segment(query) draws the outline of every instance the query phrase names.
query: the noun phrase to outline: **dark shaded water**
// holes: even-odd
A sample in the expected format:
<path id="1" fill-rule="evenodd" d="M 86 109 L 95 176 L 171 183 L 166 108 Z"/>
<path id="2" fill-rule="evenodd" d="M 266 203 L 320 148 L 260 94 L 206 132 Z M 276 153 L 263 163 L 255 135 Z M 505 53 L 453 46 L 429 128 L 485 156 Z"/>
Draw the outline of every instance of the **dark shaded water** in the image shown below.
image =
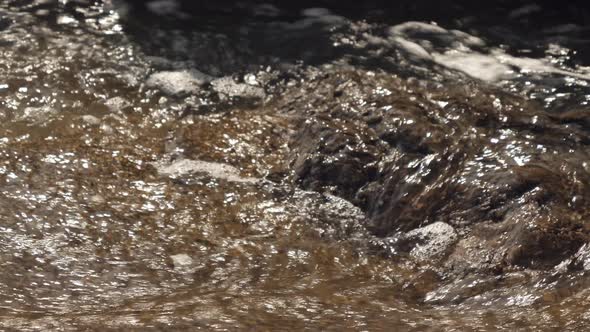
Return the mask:
<path id="1" fill-rule="evenodd" d="M 440 12 L 440 26 L 430 22 L 437 14 L 420 2 L 406 16 L 368 7 L 355 13 L 349 9 L 281 8 L 270 5 L 239 4 L 184 8 L 169 1 L 153 1 L 144 6 L 121 1 L 89 3 L 81 1 L 4 1 L 0 2 L 0 325 L 6 330 L 433 330 L 583 330 L 590 325 L 588 200 L 590 196 L 588 48 L 584 11 L 553 16 L 537 4 L 503 4 L 488 16 L 466 11 Z"/>

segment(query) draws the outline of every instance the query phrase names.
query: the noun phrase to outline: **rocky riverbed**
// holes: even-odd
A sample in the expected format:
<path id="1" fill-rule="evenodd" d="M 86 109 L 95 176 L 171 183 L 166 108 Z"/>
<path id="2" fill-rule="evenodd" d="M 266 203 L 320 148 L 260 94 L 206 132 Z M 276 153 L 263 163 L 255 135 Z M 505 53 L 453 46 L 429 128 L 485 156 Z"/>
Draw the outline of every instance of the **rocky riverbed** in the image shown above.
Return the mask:
<path id="1" fill-rule="evenodd" d="M 561 17 L 537 3 L 502 3 L 486 15 L 466 7 L 437 14 L 419 1 L 394 15 L 381 4 L 351 10 L 345 6 L 321 8 L 250 2 L 198 6 L 191 2 L 63 1 L 0 1 L 0 328 L 11 330 L 37 331 L 56 330 L 412 330 L 583 330 L 590 325 L 590 223 L 590 166 L 588 30 L 582 10 L 574 15 L 566 6 Z"/>

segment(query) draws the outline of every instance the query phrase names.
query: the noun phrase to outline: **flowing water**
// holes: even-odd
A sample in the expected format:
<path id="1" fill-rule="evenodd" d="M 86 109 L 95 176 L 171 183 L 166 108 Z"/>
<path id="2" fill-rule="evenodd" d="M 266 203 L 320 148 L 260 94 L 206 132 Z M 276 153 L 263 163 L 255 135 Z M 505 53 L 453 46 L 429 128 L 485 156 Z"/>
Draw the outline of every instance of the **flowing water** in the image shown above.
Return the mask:
<path id="1" fill-rule="evenodd" d="M 590 209 L 590 107 L 589 26 L 548 15 L 538 4 L 525 4 L 486 15 L 451 11 L 451 16 L 394 15 L 377 7 L 337 11 L 320 8 L 282 8 L 269 4 L 241 3 L 185 8 L 175 1 L 150 1 L 146 6 L 122 1 L 0 0 L 0 329 L 21 331 L 80 330 L 260 330 L 409 331 L 584 330 L 590 327 Z"/>

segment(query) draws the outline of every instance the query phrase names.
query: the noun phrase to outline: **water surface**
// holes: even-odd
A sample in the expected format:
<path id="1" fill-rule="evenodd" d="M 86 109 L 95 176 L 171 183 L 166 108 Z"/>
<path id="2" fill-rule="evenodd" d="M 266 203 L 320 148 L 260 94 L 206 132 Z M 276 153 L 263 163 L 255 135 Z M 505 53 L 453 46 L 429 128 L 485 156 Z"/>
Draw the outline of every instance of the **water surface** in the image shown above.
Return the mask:
<path id="1" fill-rule="evenodd" d="M 461 12 L 438 23 L 417 17 L 391 17 L 375 8 L 359 13 L 318 8 L 286 9 L 270 5 L 238 4 L 232 11 L 213 6 L 206 12 L 192 11 L 170 1 L 153 1 L 145 7 L 124 2 L 28 1 L 0 1 L 0 328 L 30 331 L 61 330 L 433 330 L 580 330 L 590 325 L 588 275 L 587 226 L 590 175 L 588 117 L 590 69 L 586 58 L 588 25 L 549 19 L 529 38 L 537 7 L 510 7 L 496 25 Z"/>

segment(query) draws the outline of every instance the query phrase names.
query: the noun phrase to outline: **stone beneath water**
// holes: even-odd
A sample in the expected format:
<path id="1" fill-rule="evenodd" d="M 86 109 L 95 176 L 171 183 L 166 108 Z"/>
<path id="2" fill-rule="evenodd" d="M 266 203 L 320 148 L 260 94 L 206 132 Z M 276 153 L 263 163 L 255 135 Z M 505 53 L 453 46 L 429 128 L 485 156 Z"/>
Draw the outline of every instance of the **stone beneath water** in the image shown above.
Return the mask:
<path id="1" fill-rule="evenodd" d="M 441 222 L 435 222 L 435 223 L 419 228 L 412 230 L 406 234 L 407 240 L 417 243 L 410 252 L 410 256 L 420 261 L 424 261 L 435 258 L 439 258 L 446 253 L 457 240 L 458 236 L 453 227 L 447 223 Z"/>
<path id="2" fill-rule="evenodd" d="M 171 258 L 175 268 L 177 269 L 182 268 L 189 266 L 193 264 L 193 260 L 189 255 L 185 254 L 177 254 L 175 255 L 171 255 L 170 258 Z"/>
<path id="3" fill-rule="evenodd" d="M 58 114 L 57 110 L 49 106 L 42 106 L 40 107 L 27 107 L 23 110 L 15 114 L 15 120 L 20 121 L 25 121 L 31 123 L 43 123 L 47 121 Z"/>
<path id="4" fill-rule="evenodd" d="M 95 194 L 88 198 L 89 203 L 93 204 L 94 205 L 101 205 L 106 203 L 106 199 L 101 195 L 99 194 Z"/>
<path id="5" fill-rule="evenodd" d="M 194 69 L 189 70 L 171 71 L 162 71 L 150 75 L 146 82 L 146 86 L 150 88 L 157 88 L 165 94 L 173 96 L 180 96 L 198 93 L 203 85 L 210 82 L 213 79 L 208 75 Z"/>
<path id="6" fill-rule="evenodd" d="M 221 77 L 223 78 L 216 79 L 211 82 L 211 84 L 214 90 L 219 93 L 222 98 L 234 98 L 236 97 L 248 99 L 261 99 L 265 97 L 265 93 L 263 89 L 259 87 L 244 83 L 237 83 L 233 78 L 229 77 Z"/>
<path id="7" fill-rule="evenodd" d="M 225 180 L 231 182 L 235 182 L 254 183 L 258 181 L 256 178 L 242 177 L 238 169 L 229 165 L 220 163 L 186 159 L 179 159 L 171 163 L 160 163 L 154 164 L 159 174 L 172 177 L 180 177 L 197 173 L 203 173 L 214 178 Z"/>
<path id="8" fill-rule="evenodd" d="M 81 118 L 86 124 L 95 126 L 100 124 L 101 122 L 101 121 L 98 117 L 91 115 L 83 115 Z"/>
<path id="9" fill-rule="evenodd" d="M 104 101 L 104 104 L 111 112 L 116 113 L 122 112 L 124 110 L 132 107 L 131 103 L 127 100 L 121 97 L 117 96 Z"/>
<path id="10" fill-rule="evenodd" d="M 284 94 L 285 104 L 278 103 L 278 109 L 288 116 L 300 116 L 300 122 L 290 139 L 291 163 L 297 183 L 305 189 L 326 192 L 345 198 L 360 207 L 369 219 L 369 228 L 379 238 L 393 237 L 392 252 L 407 253 L 417 261 L 427 261 L 449 273 L 496 273 L 516 267 L 547 271 L 572 255 L 589 239 L 586 221 L 590 213 L 583 204 L 572 204 L 572 197 L 576 197 L 575 202 L 588 200 L 590 175 L 581 162 L 590 158 L 586 145 L 590 138 L 587 132 L 569 124 L 562 118 L 550 118 L 538 107 L 520 98 L 497 91 L 493 96 L 474 86 L 455 87 L 447 86 L 437 94 L 432 86 L 427 92 L 417 83 L 366 71 L 324 72 L 295 89 Z M 538 135 L 549 131 L 553 135 Z"/>

